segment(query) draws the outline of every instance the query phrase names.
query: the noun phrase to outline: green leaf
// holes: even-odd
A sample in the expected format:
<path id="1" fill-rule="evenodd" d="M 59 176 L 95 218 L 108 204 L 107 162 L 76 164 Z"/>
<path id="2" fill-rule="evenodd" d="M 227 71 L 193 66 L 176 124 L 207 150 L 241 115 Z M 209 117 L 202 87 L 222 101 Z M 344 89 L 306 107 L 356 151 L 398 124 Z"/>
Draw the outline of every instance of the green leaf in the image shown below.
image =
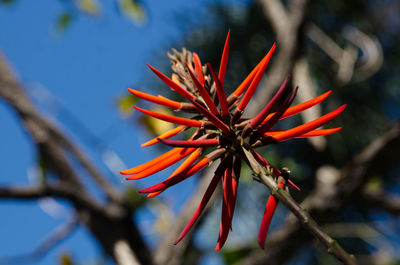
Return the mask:
<path id="1" fill-rule="evenodd" d="M 48 173 L 50 172 L 50 166 L 49 166 L 47 161 L 46 160 L 43 156 L 42 154 L 39 155 L 38 163 L 39 175 L 40 181 L 43 185 L 44 184 L 47 182 Z"/>
<path id="2" fill-rule="evenodd" d="M 59 264 L 62 265 L 72 265 L 76 264 L 73 260 L 70 254 L 64 253 L 59 257 Z"/>
<path id="3" fill-rule="evenodd" d="M 249 255 L 253 250 L 253 248 L 247 247 L 248 248 L 243 248 L 231 250 L 224 250 L 222 253 L 223 258 L 226 264 L 229 265 L 238 263 L 241 260 Z"/>
<path id="4" fill-rule="evenodd" d="M 0 3 L 6 4 L 10 4 L 14 2 L 14 0 L 0 0 Z"/>
<path id="5" fill-rule="evenodd" d="M 383 189 L 383 182 L 381 178 L 377 176 L 371 176 L 367 181 L 365 186 L 366 188 L 367 189 L 371 191 L 378 191 Z"/>
<path id="6" fill-rule="evenodd" d="M 60 32 L 64 32 L 70 24 L 72 20 L 72 16 L 71 13 L 67 12 L 64 12 L 58 17 L 56 25 L 56 30 Z"/>
<path id="7" fill-rule="evenodd" d="M 141 4 L 134 0 L 118 0 L 118 6 L 121 13 L 122 14 L 127 18 L 133 22 L 137 24 L 139 23 L 143 23 L 147 20 L 147 16 L 145 11 Z"/>
<path id="8" fill-rule="evenodd" d="M 125 192 L 126 198 L 128 199 L 128 203 L 135 209 L 136 209 L 142 206 L 146 201 L 146 197 L 138 193 L 137 190 L 131 187 L 128 187 Z"/>
<path id="9" fill-rule="evenodd" d="M 81 11 L 93 16 L 101 14 L 100 13 L 100 5 L 98 1 L 99 0 L 78 0 L 77 2 L 77 6 Z"/>
<path id="10" fill-rule="evenodd" d="M 124 115 L 129 116 L 133 114 L 133 110 L 132 107 L 138 100 L 139 99 L 135 96 L 131 94 L 127 94 L 118 98 L 117 99 L 117 106 L 120 113 Z"/>
<path id="11" fill-rule="evenodd" d="M 169 130 L 173 129 L 174 126 L 171 123 L 160 120 L 146 115 L 142 115 L 139 120 L 139 121 L 148 131 L 154 135 L 159 135 Z M 155 108 L 150 108 L 150 110 L 156 112 L 165 114 L 169 115 L 173 115 L 173 113 L 168 109 L 164 107 L 153 107 Z"/>

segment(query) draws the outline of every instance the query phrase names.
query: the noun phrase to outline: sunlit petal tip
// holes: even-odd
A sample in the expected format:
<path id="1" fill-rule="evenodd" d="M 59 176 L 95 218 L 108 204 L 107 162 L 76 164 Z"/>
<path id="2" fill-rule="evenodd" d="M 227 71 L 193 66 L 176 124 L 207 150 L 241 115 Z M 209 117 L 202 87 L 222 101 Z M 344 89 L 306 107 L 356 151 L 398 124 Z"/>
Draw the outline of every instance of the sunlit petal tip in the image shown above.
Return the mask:
<path id="1" fill-rule="evenodd" d="M 180 82 L 178 77 L 174 72 L 171 76 L 172 82 L 173 80 L 176 84 L 180 84 Z"/>
<path id="2" fill-rule="evenodd" d="M 199 80 L 202 85 L 204 84 L 204 78 L 202 70 L 202 66 L 201 61 L 197 53 L 193 52 L 193 58 L 195 66 L 196 73 Z"/>

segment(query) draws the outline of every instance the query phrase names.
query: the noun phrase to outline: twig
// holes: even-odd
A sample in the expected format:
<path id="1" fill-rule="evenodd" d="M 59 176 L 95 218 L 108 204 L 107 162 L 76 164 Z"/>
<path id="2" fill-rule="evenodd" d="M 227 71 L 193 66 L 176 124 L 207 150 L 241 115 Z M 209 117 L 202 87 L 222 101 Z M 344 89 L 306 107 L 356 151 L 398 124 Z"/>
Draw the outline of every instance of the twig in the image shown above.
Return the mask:
<path id="1" fill-rule="evenodd" d="M 64 140 L 68 138 L 41 114 L 37 110 L 25 94 L 22 87 L 14 76 L 4 58 L 0 52 L 0 98 L 4 99 L 16 112 L 26 130 L 50 168 L 58 177 L 59 183 L 55 186 L 38 187 L 32 190 L 18 189 L 12 192 L 12 188 L 2 188 L 3 198 L 20 198 L 31 199 L 48 196 L 60 197 L 69 200 L 73 205 L 81 222 L 85 224 L 101 245 L 105 253 L 121 265 L 129 263 L 117 259 L 123 250 L 125 255 L 134 256 L 143 264 L 153 264 L 150 252 L 144 242 L 138 229 L 132 219 L 133 209 L 129 206 L 128 199 L 122 196 L 115 196 L 109 192 L 113 187 L 99 173 L 93 172 L 95 180 L 109 200 L 107 204 L 103 204 L 90 194 L 83 184 L 71 162 L 71 150 Z M 89 170 L 96 168 L 85 159 L 86 167 L 90 165 Z M 129 247 L 120 247 L 119 242 L 126 242 Z M 83 160 L 78 154 L 77 161 Z"/>
<path id="2" fill-rule="evenodd" d="M 323 230 L 309 214 L 306 210 L 302 209 L 299 204 L 297 204 L 289 194 L 289 193 L 279 187 L 273 179 L 273 176 L 264 168 L 259 165 L 250 152 L 243 148 L 243 150 L 249 162 L 249 164 L 255 174 L 259 177 L 260 181 L 270 189 L 272 194 L 278 198 L 298 219 L 304 227 L 320 240 L 327 249 L 329 253 L 342 262 L 347 265 L 354 265 L 358 264 L 354 256 L 350 255 L 340 246 L 338 242 L 325 233 Z"/>
<path id="3" fill-rule="evenodd" d="M 301 209 L 306 209 L 322 225 L 334 220 L 335 216 L 346 203 L 353 202 L 360 197 L 360 193 L 367 178 L 377 172 L 383 169 L 389 165 L 398 161 L 397 151 L 400 147 L 400 124 L 396 122 L 390 130 L 372 142 L 357 155 L 353 159 L 345 168 L 338 172 L 337 176 L 333 176 L 329 174 L 337 174 L 330 171 L 325 171 L 317 177 L 332 180 L 324 182 L 323 188 L 317 187 L 301 204 Z M 270 235 L 266 245 L 266 251 L 263 252 L 257 251 L 240 262 L 241 265 L 248 265 L 265 264 L 266 260 L 272 264 L 281 264 L 294 254 L 297 249 L 313 239 L 307 235 L 295 216 L 289 215 L 282 226 Z"/>
<path id="4" fill-rule="evenodd" d="M 387 212 L 394 215 L 399 215 L 400 213 L 400 197 L 398 196 L 390 196 L 386 194 L 383 190 L 372 190 L 364 189 L 360 194 L 360 196 L 358 202 L 365 207 L 365 205 L 368 205 L 368 208 L 373 208 L 382 209 Z"/>
<path id="5" fill-rule="evenodd" d="M 75 204 L 79 207 L 84 207 L 89 208 L 95 211 L 100 212 L 104 210 L 104 207 L 103 207 L 95 201 L 86 195 L 77 193 L 75 188 L 72 186 L 64 183 L 56 186 L 49 186 L 45 185 L 41 186 L 25 187 L 0 187 L 0 199 L 10 199 L 23 200 L 38 199 L 51 196 L 69 200 Z"/>
<path id="6" fill-rule="evenodd" d="M 74 172 L 67 163 L 62 163 L 66 160 L 64 157 L 64 148 L 67 147 L 74 154 L 77 159 L 87 170 L 108 197 L 114 200 L 119 200 L 122 198 L 113 187 L 94 167 L 88 160 L 86 155 L 67 138 L 61 131 L 42 116 L 37 111 L 25 94 L 23 89 L 17 81 L 6 63 L 4 56 L 0 53 L 0 97 L 12 106 L 19 115 L 29 133 L 37 144 L 42 147 L 42 151 L 52 153 L 47 156 L 58 161 L 67 171 L 60 175 L 61 179 L 64 175 L 68 175 L 65 181 L 74 182 L 77 186 L 81 186 L 78 176 Z M 50 163 L 56 166 L 57 163 Z"/>
<path id="7" fill-rule="evenodd" d="M 310 22 L 306 27 L 306 35 L 321 48 L 330 58 L 336 62 L 338 66 L 337 79 L 340 85 L 344 85 L 350 82 L 358 82 L 362 81 L 376 73 L 382 65 L 383 61 L 383 53 L 382 48 L 378 40 L 373 36 L 369 36 L 356 28 L 348 26 L 343 31 L 342 35 L 355 46 L 349 44 L 343 49 L 332 39 L 326 34 L 316 25 Z M 358 47 L 362 51 L 363 61 L 366 61 L 360 66 L 356 68 L 356 63 L 359 58 L 356 46 Z"/>
<path id="8" fill-rule="evenodd" d="M 297 94 L 298 102 L 303 102 L 310 99 L 316 97 L 316 88 L 312 79 L 309 67 L 308 62 L 305 56 L 301 56 L 296 62 L 294 66 L 293 73 L 293 83 L 299 86 L 300 88 Z M 312 108 L 301 112 L 301 116 L 304 123 L 306 123 L 316 119 L 321 116 L 321 105 L 317 105 Z M 321 151 L 326 147 L 326 139 L 323 137 L 315 137 L 306 139 L 313 145 L 316 150 Z"/>
<path id="9" fill-rule="evenodd" d="M 264 12 L 265 16 L 270 22 L 277 36 L 278 53 L 274 58 L 265 79 L 261 83 L 257 93 L 253 98 L 255 103 L 249 105 L 248 110 L 249 116 L 253 116 L 261 106 L 265 106 L 269 99 L 271 93 L 281 84 L 287 74 L 291 72 L 297 59 L 297 58 L 301 51 L 303 35 L 304 35 L 302 28 L 306 17 L 306 12 L 307 0 L 292 0 L 288 2 L 289 9 L 285 8 L 281 1 L 277 0 L 257 0 Z"/>

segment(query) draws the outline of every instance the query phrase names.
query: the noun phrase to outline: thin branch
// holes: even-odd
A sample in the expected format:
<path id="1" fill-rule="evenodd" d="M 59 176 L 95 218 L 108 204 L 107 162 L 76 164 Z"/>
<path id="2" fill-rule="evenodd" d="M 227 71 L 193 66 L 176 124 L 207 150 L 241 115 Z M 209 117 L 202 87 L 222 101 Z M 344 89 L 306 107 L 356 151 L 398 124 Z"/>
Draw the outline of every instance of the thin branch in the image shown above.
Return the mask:
<path id="1" fill-rule="evenodd" d="M 62 164 L 50 163 L 64 168 L 63 172 L 60 177 L 67 175 L 66 181 L 73 181 L 77 186 L 81 186 L 79 179 L 73 170 L 69 169 L 66 172 L 65 169 L 70 168 L 64 156 L 64 147 L 67 147 L 76 157 L 79 162 L 83 165 L 109 198 L 119 201 L 121 197 L 118 193 L 112 186 L 95 168 L 88 160 L 86 155 L 73 144 L 64 133 L 52 124 L 41 115 L 37 111 L 25 94 L 23 89 L 17 81 L 7 64 L 4 57 L 0 52 L 0 96 L 17 112 L 24 124 L 27 130 L 31 135 L 35 142 L 47 152 L 49 157 Z"/>
<path id="2" fill-rule="evenodd" d="M 258 176 L 260 181 L 270 189 L 272 194 L 280 200 L 298 219 L 303 226 L 305 228 L 321 241 L 323 245 L 327 248 L 327 251 L 337 259 L 347 265 L 354 265 L 358 264 L 354 256 L 350 255 L 340 246 L 338 242 L 329 236 L 316 222 L 305 209 L 302 209 L 298 203 L 294 201 L 287 191 L 281 189 L 273 179 L 272 172 L 268 172 L 265 168 L 261 167 L 254 158 L 251 153 L 244 149 L 245 154 L 254 173 Z"/>
<path id="3" fill-rule="evenodd" d="M 297 98 L 299 102 L 304 102 L 310 99 L 316 97 L 316 88 L 312 79 L 309 67 L 308 62 L 305 56 L 301 56 L 296 62 L 294 66 L 293 73 L 293 82 L 300 88 L 297 94 Z M 320 117 L 322 112 L 320 104 L 301 112 L 301 116 L 304 123 L 306 123 L 316 119 Z M 313 137 L 307 139 L 314 147 L 316 150 L 321 151 L 326 148 L 326 139 L 323 137 Z"/>
<path id="4" fill-rule="evenodd" d="M 342 49 L 337 43 L 326 34 L 316 25 L 310 22 L 306 27 L 306 35 L 321 48 L 330 58 L 336 62 L 338 66 L 337 79 L 340 85 L 344 85 L 350 82 L 358 82 L 362 81 L 376 73 L 382 65 L 383 61 L 383 53 L 382 48 L 378 40 L 374 36 L 370 36 L 362 32 L 355 27 L 351 27 L 349 26 L 344 29 L 342 34 L 345 39 L 352 43 Z M 359 58 L 358 52 L 357 47 L 362 51 L 363 61 L 366 61 L 360 66 L 356 68 L 356 63 Z"/>
<path id="5" fill-rule="evenodd" d="M 1 53 L 0 54 L 0 98 L 4 99 L 15 111 L 43 157 L 50 168 L 58 177 L 60 185 L 35 188 L 17 189 L 18 192 L 11 190 L 15 188 L 2 188 L 3 198 L 25 199 L 32 198 L 38 198 L 42 195 L 63 198 L 70 201 L 74 206 L 80 219 L 97 239 L 101 245 L 105 253 L 121 264 L 128 264 L 119 259 L 122 250 L 125 255 L 134 256 L 143 264 L 152 264 L 152 258 L 150 252 L 144 242 L 138 229 L 132 219 L 133 210 L 124 196 L 114 196 L 118 192 L 111 193 L 112 186 L 98 173 L 94 171 L 94 166 L 87 160 L 79 154 L 75 156 L 84 166 L 95 175 L 94 179 L 109 199 L 108 204 L 101 204 L 85 188 L 71 162 L 71 156 L 67 156 L 75 151 L 70 146 L 74 146 L 62 132 L 40 114 L 25 94 L 22 87 L 15 78 Z M 122 245 L 118 242 L 127 242 Z"/>
<path id="6" fill-rule="evenodd" d="M 364 33 L 355 27 L 347 26 L 343 31 L 343 36 L 348 40 L 361 49 L 364 63 L 359 67 L 355 69 L 353 81 L 356 82 L 360 82 L 366 79 L 376 73 L 381 67 L 383 63 L 384 58 L 382 46 L 378 40 L 375 36 L 370 36 Z"/>
<path id="7" fill-rule="evenodd" d="M 289 15 L 286 10 L 286 9 L 283 5 L 279 0 L 268 0 L 266 1 L 259 1 L 261 4 L 263 8 L 265 14 L 267 18 L 269 18 L 271 24 L 274 30 L 278 37 L 279 40 L 284 35 L 280 36 L 290 27 Z"/>
<path id="8" fill-rule="evenodd" d="M 359 197 L 365 182 L 368 177 L 381 170 L 387 166 L 400 160 L 396 155 L 400 146 L 400 123 L 395 123 L 390 130 L 372 142 L 357 155 L 353 159 L 345 168 L 337 172 L 330 170 L 325 170 L 317 175 L 318 179 L 323 185 L 318 184 L 316 189 L 301 204 L 301 208 L 304 209 L 322 225 L 334 220 L 341 208 L 347 203 L 356 201 Z M 267 242 L 265 252 L 256 251 L 239 264 L 246 265 L 264 264 L 267 259 L 272 264 L 282 264 L 298 250 L 298 247 L 302 246 L 313 239 L 303 230 L 301 225 L 293 215 L 289 215 L 282 226 L 273 233 L 272 233 Z"/>
<path id="9" fill-rule="evenodd" d="M 360 197 L 359 198 L 358 203 L 363 206 L 368 205 L 368 209 L 369 208 L 381 209 L 393 215 L 399 215 L 400 213 L 400 197 L 392 195 L 392 196 L 388 195 L 382 190 L 371 190 L 365 189 L 360 193 Z"/>
<path id="10" fill-rule="evenodd" d="M 78 192 L 75 188 L 76 187 L 63 183 L 56 186 L 49 186 L 45 185 L 29 187 L 0 187 L 0 198 L 5 199 L 26 200 L 39 199 L 50 196 L 68 200 L 77 205 L 75 206 L 88 208 L 95 211 L 100 212 L 105 209 L 99 204 L 86 195 Z"/>
<path id="11" fill-rule="evenodd" d="M 264 12 L 265 16 L 271 23 L 277 36 L 277 41 L 278 53 L 273 60 L 270 69 L 265 78 L 261 82 L 260 86 L 253 98 L 255 104 L 250 104 L 247 110 L 250 116 L 255 116 L 255 115 L 261 106 L 265 106 L 274 90 L 278 88 L 288 73 L 292 72 L 294 66 L 303 44 L 302 40 L 304 35 L 302 28 L 306 18 L 307 4 L 308 0 L 293 0 L 288 3 L 289 9 L 286 8 L 280 1 L 274 0 L 257 0 Z"/>
<path id="12" fill-rule="evenodd" d="M 45 255 L 51 250 L 64 240 L 74 231 L 78 224 L 78 221 L 75 217 L 74 219 L 66 223 L 55 229 L 51 235 L 44 239 L 42 243 L 34 250 L 31 253 L 19 255 L 14 257 L 10 257 L 0 258 L 0 264 L 19 264 L 32 262 L 37 260 L 41 258 Z"/>
<path id="13" fill-rule="evenodd" d="M 99 172 L 89 160 L 88 156 L 81 150 L 75 145 L 57 129 L 51 131 L 62 141 L 62 142 L 75 156 L 81 164 L 93 178 L 97 184 L 98 184 L 107 195 L 110 199 L 111 198 L 116 201 L 123 201 L 123 195 L 115 189 L 111 183 L 106 180 L 104 176 Z"/>

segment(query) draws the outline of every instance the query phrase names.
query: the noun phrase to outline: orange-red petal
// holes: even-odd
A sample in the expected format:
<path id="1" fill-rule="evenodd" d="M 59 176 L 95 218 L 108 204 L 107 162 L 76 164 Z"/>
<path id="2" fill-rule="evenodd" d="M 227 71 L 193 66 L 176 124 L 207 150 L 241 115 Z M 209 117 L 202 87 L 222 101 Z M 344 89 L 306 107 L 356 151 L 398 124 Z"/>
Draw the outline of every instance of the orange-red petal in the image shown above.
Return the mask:
<path id="1" fill-rule="evenodd" d="M 296 105 L 287 109 L 280 119 L 283 119 L 294 115 L 303 111 L 316 105 L 320 103 L 328 97 L 332 92 L 331 90 L 317 97 L 302 103 Z M 263 123 L 264 123 L 274 115 L 274 113 L 270 113 L 264 120 Z"/>
<path id="2" fill-rule="evenodd" d="M 288 99 L 283 103 L 269 120 L 262 124 L 258 130 L 258 132 L 263 133 L 267 131 L 281 118 L 283 114 L 289 107 L 293 101 L 296 95 L 298 88 L 297 86 L 292 92 L 292 93 Z"/>
<path id="3" fill-rule="evenodd" d="M 283 96 L 287 88 L 290 75 L 288 75 L 278 90 L 270 101 L 255 118 L 251 121 L 250 126 L 251 124 L 251 128 L 257 128 L 271 112 Z"/>
<path id="4" fill-rule="evenodd" d="M 189 72 L 190 75 L 200 95 L 203 99 L 206 104 L 210 110 L 214 115 L 218 115 L 219 113 L 219 112 L 213 101 L 211 97 L 205 88 L 196 77 L 195 77 L 193 72 L 188 68 Z"/>
<path id="5" fill-rule="evenodd" d="M 151 66 L 152 65 L 147 64 L 150 69 L 165 83 L 173 90 L 180 94 L 189 100 L 194 100 L 194 95 L 189 92 L 183 88 L 178 84 L 172 80 L 156 69 Z"/>
<path id="6" fill-rule="evenodd" d="M 203 158 L 187 171 L 181 173 L 166 180 L 162 182 L 147 188 L 139 190 L 138 192 L 141 193 L 150 193 L 159 191 L 167 189 L 167 188 L 176 184 L 186 179 L 195 174 L 204 168 L 208 165 L 209 161 L 208 157 L 207 156 Z"/>
<path id="7" fill-rule="evenodd" d="M 219 143 L 219 139 L 215 138 L 211 139 L 206 139 L 182 141 L 178 140 L 163 139 L 159 139 L 159 141 L 166 145 L 174 147 L 210 147 L 217 146 Z"/>
<path id="8" fill-rule="evenodd" d="M 182 150 L 182 151 L 170 156 L 165 159 L 160 161 L 156 164 L 134 175 L 125 178 L 128 180 L 135 180 L 144 178 L 154 174 L 174 164 L 193 152 L 195 151 L 195 148 L 186 148 Z"/>
<path id="9" fill-rule="evenodd" d="M 157 137 L 154 138 L 142 144 L 141 146 L 144 147 L 150 146 L 155 144 L 159 143 L 159 140 L 156 138 L 166 139 L 170 138 L 178 134 L 184 130 L 184 126 L 179 126 L 162 134 Z"/>
<path id="10" fill-rule="evenodd" d="M 219 169 L 223 169 L 223 165 L 221 163 L 218 168 L 215 173 L 215 174 L 208 187 L 205 193 L 193 215 L 174 243 L 175 245 L 181 241 L 186 235 L 198 219 L 205 208 L 216 188 L 221 177 L 223 173 L 223 171 Z"/>
<path id="11" fill-rule="evenodd" d="M 228 59 L 229 54 L 230 38 L 230 30 L 229 30 L 227 35 L 224 47 L 219 69 L 218 78 L 220 80 L 221 86 L 223 85 L 226 71 Z"/>
<path id="12" fill-rule="evenodd" d="M 268 230 L 274 213 L 276 209 L 277 205 L 279 201 L 276 197 L 271 194 L 266 205 L 265 211 L 260 227 L 258 237 L 258 244 L 263 250 L 265 246 L 265 242 L 267 235 Z M 284 184 L 278 184 L 280 188 L 284 189 Z"/>
<path id="13" fill-rule="evenodd" d="M 128 88 L 128 91 L 138 97 L 151 102 L 168 107 L 172 108 L 177 109 L 181 106 L 181 103 L 166 98 L 162 98 L 145 93 L 132 89 Z"/>
<path id="14" fill-rule="evenodd" d="M 201 154 L 202 150 L 200 147 L 199 149 L 196 149 L 177 169 L 166 179 L 169 179 L 189 169 L 190 166 L 198 159 Z M 162 193 L 164 191 L 157 191 L 159 192 L 154 192 L 147 195 L 148 198 L 151 198 L 156 196 Z"/>
<path id="15" fill-rule="evenodd" d="M 241 96 L 243 93 L 245 91 L 252 81 L 254 77 L 263 63 L 263 60 L 261 60 L 257 65 L 250 73 L 245 79 L 239 86 L 232 94 L 236 96 L 237 97 Z"/>
<path id="16" fill-rule="evenodd" d="M 329 135 L 339 131 L 343 128 L 342 127 L 339 127 L 335 128 L 325 129 L 313 130 L 295 137 L 296 138 L 305 138 L 312 137 Z M 282 132 L 284 131 L 269 131 L 264 134 L 266 136 L 273 136 Z"/>
<path id="17" fill-rule="evenodd" d="M 232 183 L 232 170 L 229 166 L 225 171 L 223 182 L 223 187 L 224 191 L 223 196 L 223 201 L 221 217 L 220 225 L 220 229 L 218 241 L 215 250 L 218 251 L 223 247 L 227 239 L 232 222 L 234 205 Z"/>
<path id="18" fill-rule="evenodd" d="M 220 80 L 217 76 L 211 65 L 212 64 L 207 63 L 208 67 L 210 70 L 212 74 L 214 81 L 216 85 L 217 94 L 221 108 L 221 112 L 224 117 L 228 116 L 229 114 L 227 99 Z"/>
<path id="19" fill-rule="evenodd" d="M 174 155 L 177 153 L 181 152 L 184 148 L 175 148 L 171 150 L 147 162 L 138 166 L 125 170 L 120 172 L 120 174 L 125 175 L 130 175 L 138 173 L 152 166 L 169 157 L 170 156 Z"/>
<path id="20" fill-rule="evenodd" d="M 237 108 L 240 111 L 244 111 L 244 110 L 252 97 L 264 73 L 271 57 L 276 47 L 276 46 L 275 42 L 274 44 L 270 50 L 264 58 L 261 65 L 249 86 L 249 87 L 243 97 Z"/>
<path id="21" fill-rule="evenodd" d="M 203 124 L 203 122 L 198 120 L 194 120 L 185 118 L 177 117 L 165 114 L 155 112 L 143 109 L 136 106 L 132 106 L 136 109 L 144 113 L 145 114 L 161 120 L 173 123 L 187 126 L 192 127 L 201 127 Z"/>
<path id="22" fill-rule="evenodd" d="M 201 85 L 204 85 L 204 78 L 202 70 L 202 66 L 201 61 L 197 53 L 193 52 L 193 58 L 195 66 L 196 73 Z"/>
<path id="23" fill-rule="evenodd" d="M 282 141 L 290 139 L 311 131 L 321 126 L 335 118 L 343 112 L 346 107 L 346 104 L 337 109 L 319 118 L 315 119 L 315 120 L 288 130 L 278 133 L 272 137 L 274 138 L 274 139 L 278 141 Z"/>

